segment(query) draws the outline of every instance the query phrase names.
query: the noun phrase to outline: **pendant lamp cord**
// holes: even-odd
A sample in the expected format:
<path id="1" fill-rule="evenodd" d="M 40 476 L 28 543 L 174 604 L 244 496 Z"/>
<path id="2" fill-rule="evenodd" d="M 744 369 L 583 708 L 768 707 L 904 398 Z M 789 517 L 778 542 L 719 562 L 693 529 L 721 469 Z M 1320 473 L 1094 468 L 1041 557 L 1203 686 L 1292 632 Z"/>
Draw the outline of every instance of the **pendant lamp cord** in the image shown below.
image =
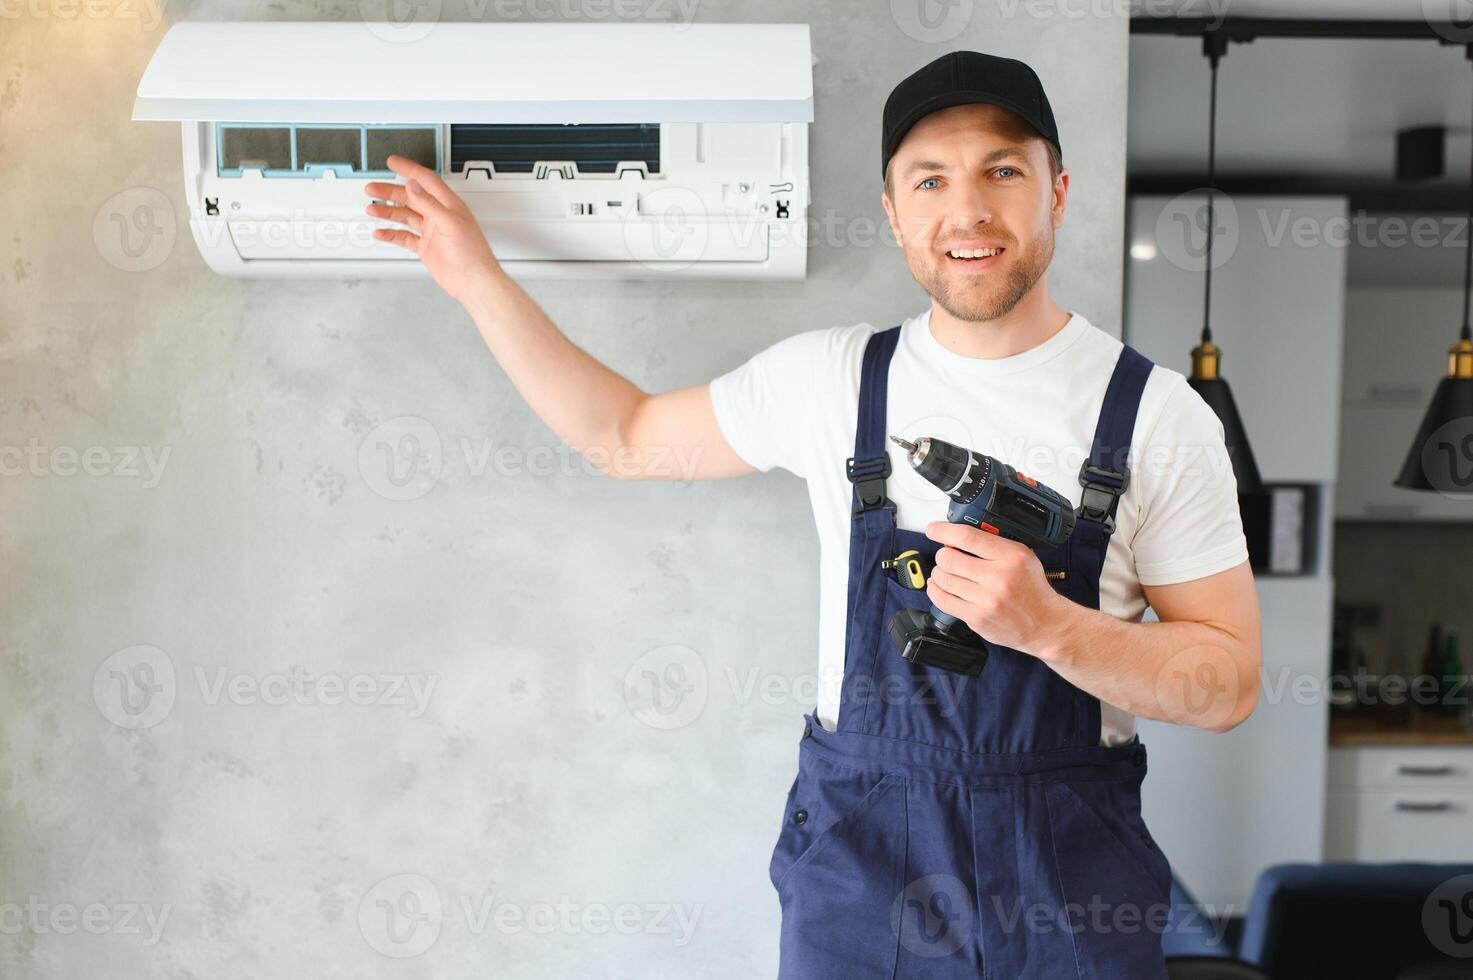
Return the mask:
<path id="1" fill-rule="evenodd" d="M 1460 335 L 1462 340 L 1473 340 L 1473 328 L 1470 328 L 1470 299 L 1473 299 L 1473 162 L 1470 162 L 1469 206 L 1468 217 L 1468 225 L 1465 233 L 1467 240 L 1465 251 L 1465 269 L 1463 321 Z M 1469 44 L 1465 50 L 1470 63 L 1473 63 L 1473 44 Z"/>
<path id="2" fill-rule="evenodd" d="M 1207 196 L 1206 261 L 1204 296 L 1204 322 L 1201 339 L 1205 343 L 1211 342 L 1212 337 L 1210 325 L 1213 263 L 1213 250 L 1215 234 L 1215 190 L 1218 89 L 1218 71 L 1221 51 L 1216 38 L 1209 34 L 1204 37 L 1204 47 L 1211 66 Z M 1470 47 L 1470 57 L 1473 57 L 1473 47 Z"/>

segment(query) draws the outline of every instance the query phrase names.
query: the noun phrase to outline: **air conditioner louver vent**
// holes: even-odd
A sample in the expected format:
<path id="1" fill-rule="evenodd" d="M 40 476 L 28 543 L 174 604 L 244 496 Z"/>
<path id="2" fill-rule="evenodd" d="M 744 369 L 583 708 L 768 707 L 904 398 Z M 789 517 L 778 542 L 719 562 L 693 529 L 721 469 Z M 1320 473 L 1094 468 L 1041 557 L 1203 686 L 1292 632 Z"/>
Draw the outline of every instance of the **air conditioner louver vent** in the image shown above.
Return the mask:
<path id="1" fill-rule="evenodd" d="M 493 163 L 498 173 L 531 173 L 539 161 L 574 161 L 580 174 L 613 174 L 621 161 L 643 162 L 651 175 L 660 172 L 660 126 L 656 124 L 511 125 L 507 124 L 475 124 L 451 126 L 452 172 L 462 173 L 468 161 L 487 161 Z"/>

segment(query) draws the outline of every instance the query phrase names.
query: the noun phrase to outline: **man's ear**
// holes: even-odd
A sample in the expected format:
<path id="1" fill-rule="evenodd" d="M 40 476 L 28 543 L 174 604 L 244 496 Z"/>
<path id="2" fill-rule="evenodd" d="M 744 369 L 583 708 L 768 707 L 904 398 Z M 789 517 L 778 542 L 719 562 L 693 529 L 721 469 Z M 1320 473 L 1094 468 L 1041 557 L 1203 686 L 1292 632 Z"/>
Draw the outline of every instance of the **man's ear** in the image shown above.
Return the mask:
<path id="1" fill-rule="evenodd" d="M 1063 227 L 1070 179 L 1069 171 L 1062 169 L 1055 181 L 1052 193 L 1053 197 L 1053 204 L 1051 210 L 1053 228 L 1057 229 Z"/>
<path id="2" fill-rule="evenodd" d="M 885 209 L 894 240 L 903 246 L 903 241 L 898 220 L 893 204 L 890 199 L 888 193 L 882 193 L 882 204 Z"/>

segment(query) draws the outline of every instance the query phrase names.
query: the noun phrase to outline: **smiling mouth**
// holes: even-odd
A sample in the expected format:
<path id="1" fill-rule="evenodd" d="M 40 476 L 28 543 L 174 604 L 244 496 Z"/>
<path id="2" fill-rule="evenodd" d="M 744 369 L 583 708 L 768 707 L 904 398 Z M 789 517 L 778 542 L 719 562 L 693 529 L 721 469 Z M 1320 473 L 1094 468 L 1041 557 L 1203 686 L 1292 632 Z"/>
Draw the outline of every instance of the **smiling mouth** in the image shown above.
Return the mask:
<path id="1" fill-rule="evenodd" d="M 951 250 L 945 253 L 949 264 L 965 266 L 985 267 L 993 264 L 1007 250 L 1003 248 L 989 248 L 985 249 L 971 249 Z"/>

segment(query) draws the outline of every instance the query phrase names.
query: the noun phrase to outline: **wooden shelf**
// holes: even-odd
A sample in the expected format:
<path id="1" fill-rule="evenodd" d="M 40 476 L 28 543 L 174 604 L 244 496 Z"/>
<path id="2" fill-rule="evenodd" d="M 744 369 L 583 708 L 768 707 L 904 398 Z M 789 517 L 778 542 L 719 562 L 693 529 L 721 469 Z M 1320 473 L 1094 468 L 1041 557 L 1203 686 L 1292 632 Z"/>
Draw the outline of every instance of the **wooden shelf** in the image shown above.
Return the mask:
<path id="1" fill-rule="evenodd" d="M 1436 715 L 1415 710 L 1400 720 L 1376 715 L 1350 715 L 1331 713 L 1329 727 L 1329 745 L 1334 746 L 1363 745 L 1473 745 L 1473 731 L 1461 717 Z"/>

